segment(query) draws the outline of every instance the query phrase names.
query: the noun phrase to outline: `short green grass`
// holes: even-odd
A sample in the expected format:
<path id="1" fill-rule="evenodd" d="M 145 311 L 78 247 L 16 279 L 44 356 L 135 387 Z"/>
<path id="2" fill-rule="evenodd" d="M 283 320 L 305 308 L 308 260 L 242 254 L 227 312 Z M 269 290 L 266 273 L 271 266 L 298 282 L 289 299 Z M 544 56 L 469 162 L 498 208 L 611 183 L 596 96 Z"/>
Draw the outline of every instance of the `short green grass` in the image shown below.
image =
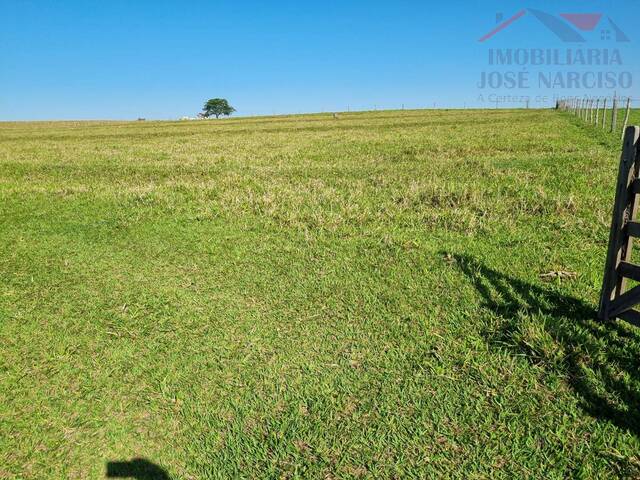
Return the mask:
<path id="1" fill-rule="evenodd" d="M 549 110 L 398 111 L 244 119 L 192 122 L 3 123 L 0 133 L 0 478 L 104 478 L 108 462 L 145 458 L 175 478 L 598 478 L 640 475 L 640 331 L 623 324 L 601 325 L 593 320 L 599 292 L 619 154 L 620 139 L 585 125 L 570 114 Z M 576 272 L 576 278 L 543 283 L 539 275 L 552 271 Z"/>

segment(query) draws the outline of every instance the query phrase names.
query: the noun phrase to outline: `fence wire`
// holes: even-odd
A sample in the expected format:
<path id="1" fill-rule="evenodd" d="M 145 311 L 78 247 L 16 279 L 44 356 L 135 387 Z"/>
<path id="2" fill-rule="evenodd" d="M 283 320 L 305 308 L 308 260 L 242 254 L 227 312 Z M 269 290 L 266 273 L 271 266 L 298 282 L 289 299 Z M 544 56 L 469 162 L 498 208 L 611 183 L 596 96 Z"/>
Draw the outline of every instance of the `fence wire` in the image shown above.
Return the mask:
<path id="1" fill-rule="evenodd" d="M 588 124 L 614 134 L 620 133 L 621 140 L 624 136 L 624 132 L 627 126 L 640 119 L 638 112 L 634 111 L 634 105 L 640 105 L 640 99 L 635 99 L 631 97 L 619 97 L 614 95 L 609 97 L 588 97 L 590 96 L 564 98 L 557 101 L 556 106 L 557 110 L 565 111 L 573 114 Z"/>

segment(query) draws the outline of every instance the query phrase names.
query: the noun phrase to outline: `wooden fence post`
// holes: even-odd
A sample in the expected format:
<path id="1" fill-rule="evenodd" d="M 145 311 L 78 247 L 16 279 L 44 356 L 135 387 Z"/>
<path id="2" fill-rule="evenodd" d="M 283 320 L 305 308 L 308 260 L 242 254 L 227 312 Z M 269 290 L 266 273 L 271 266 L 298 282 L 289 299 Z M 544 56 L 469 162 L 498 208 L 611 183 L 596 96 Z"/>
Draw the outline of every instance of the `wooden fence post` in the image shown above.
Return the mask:
<path id="1" fill-rule="evenodd" d="M 588 122 L 589 120 L 590 110 L 591 102 L 588 98 L 586 101 L 585 119 L 584 117 L 585 122 Z"/>
<path id="2" fill-rule="evenodd" d="M 640 191 L 640 181 L 638 177 L 640 162 L 638 146 L 638 140 L 640 136 L 640 127 L 634 126 L 626 130 L 620 162 L 615 197 L 607 254 L 598 314 L 599 320 L 606 321 L 619 317 L 640 326 L 640 313 L 631 308 L 640 301 L 640 284 L 625 292 L 626 278 L 640 280 L 640 266 L 630 263 L 630 259 L 633 239 L 640 236 L 640 223 L 635 221 L 635 217 L 638 204 L 637 195 Z"/>
<path id="3" fill-rule="evenodd" d="M 617 124 L 617 99 L 614 95 L 612 110 L 612 116 L 610 132 L 612 133 L 615 132 Z"/>
<path id="4" fill-rule="evenodd" d="M 605 97 L 603 104 L 602 126 L 602 130 L 606 128 L 606 114 L 607 98 Z"/>
<path id="5" fill-rule="evenodd" d="M 599 124 L 599 99 L 600 98 L 596 99 L 596 108 L 595 121 L 595 125 L 598 126 Z"/>
<path id="6" fill-rule="evenodd" d="M 583 110 L 583 100 L 581 99 L 579 99 L 578 103 L 579 107 L 578 108 L 578 117 L 581 118 L 582 118 Z"/>
<path id="7" fill-rule="evenodd" d="M 630 113 L 631 99 L 632 98 L 628 97 L 626 107 L 622 130 L 622 140 L 624 140 L 624 137 L 625 133 L 628 123 Z"/>

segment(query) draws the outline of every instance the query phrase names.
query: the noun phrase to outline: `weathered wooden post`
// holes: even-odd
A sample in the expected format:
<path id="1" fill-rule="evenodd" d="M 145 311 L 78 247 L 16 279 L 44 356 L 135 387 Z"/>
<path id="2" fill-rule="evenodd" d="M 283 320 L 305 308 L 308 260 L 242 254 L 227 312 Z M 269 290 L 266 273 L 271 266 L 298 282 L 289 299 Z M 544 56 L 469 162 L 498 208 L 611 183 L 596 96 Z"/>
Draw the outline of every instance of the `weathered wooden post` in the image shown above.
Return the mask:
<path id="1" fill-rule="evenodd" d="M 596 108 L 595 121 L 595 125 L 598 126 L 599 124 L 599 102 L 600 104 L 599 99 L 598 97 L 596 100 Z"/>
<path id="2" fill-rule="evenodd" d="M 585 99 L 585 103 L 584 120 L 586 122 L 588 122 L 589 114 L 590 101 L 587 97 L 587 99 Z"/>
<path id="3" fill-rule="evenodd" d="M 628 123 L 630 112 L 631 103 L 631 99 L 632 98 L 628 97 L 626 107 L 622 130 L 622 140 L 624 140 L 624 137 L 625 133 Z"/>
<path id="4" fill-rule="evenodd" d="M 602 130 L 606 128 L 606 114 L 607 98 L 605 97 L 603 104 L 602 126 Z"/>
<path id="5" fill-rule="evenodd" d="M 580 118 L 582 118 L 583 112 L 583 99 L 579 99 L 578 116 Z"/>
<path id="6" fill-rule="evenodd" d="M 586 122 L 590 121 L 589 120 L 590 112 L 590 103 L 591 105 L 590 99 L 587 99 L 586 102 L 585 121 Z"/>
<path id="7" fill-rule="evenodd" d="M 640 180 L 638 176 L 640 169 L 640 153 L 638 142 L 640 135 L 640 127 L 633 126 L 626 128 L 618 175 L 611 226 L 598 314 L 599 320 L 606 321 L 616 318 L 620 318 L 640 326 L 640 312 L 631 308 L 640 302 L 640 284 L 626 291 L 626 279 L 640 281 L 640 265 L 630 263 L 633 238 L 640 237 L 640 223 L 635 220 L 638 205 L 637 198 L 640 188 Z"/>
<path id="8" fill-rule="evenodd" d="M 589 99 L 585 99 L 585 103 L 584 120 L 586 122 L 588 122 L 589 110 Z"/>
<path id="9" fill-rule="evenodd" d="M 614 95 L 613 102 L 612 111 L 612 115 L 610 131 L 611 133 L 615 132 L 617 124 L 617 99 Z"/>

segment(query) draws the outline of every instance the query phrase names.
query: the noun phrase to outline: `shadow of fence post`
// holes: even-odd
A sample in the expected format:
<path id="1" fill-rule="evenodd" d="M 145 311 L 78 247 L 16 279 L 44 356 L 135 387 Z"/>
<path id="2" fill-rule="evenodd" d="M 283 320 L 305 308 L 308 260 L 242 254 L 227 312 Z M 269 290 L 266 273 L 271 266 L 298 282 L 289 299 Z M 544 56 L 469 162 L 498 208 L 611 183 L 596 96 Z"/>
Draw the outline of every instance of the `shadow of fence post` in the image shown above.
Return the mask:
<path id="1" fill-rule="evenodd" d="M 470 281 L 482 298 L 481 307 L 492 313 L 500 325 L 498 330 L 487 329 L 484 334 L 490 346 L 502 351 L 507 351 L 565 377 L 568 384 L 580 400 L 582 408 L 596 419 L 609 422 L 640 437 L 640 330 L 618 321 L 604 323 L 597 321 L 595 307 L 575 298 L 563 294 L 552 288 L 528 283 L 485 266 L 471 257 L 463 255 L 454 255 L 455 264 Z M 524 314 L 540 324 L 559 348 L 562 355 L 559 361 L 546 359 L 526 338 L 527 329 L 521 324 Z M 539 315 L 544 316 L 544 321 L 539 321 Z"/>

